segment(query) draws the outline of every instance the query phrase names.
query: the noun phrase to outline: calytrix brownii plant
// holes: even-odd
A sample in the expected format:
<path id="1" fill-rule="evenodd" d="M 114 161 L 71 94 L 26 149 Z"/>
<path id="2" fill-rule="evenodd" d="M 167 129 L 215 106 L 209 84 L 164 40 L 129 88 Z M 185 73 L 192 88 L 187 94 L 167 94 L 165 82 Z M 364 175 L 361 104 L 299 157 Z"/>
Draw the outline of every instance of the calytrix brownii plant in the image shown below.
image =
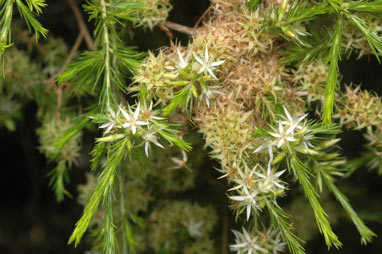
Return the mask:
<path id="1" fill-rule="evenodd" d="M 309 1 L 211 0 L 211 7 L 201 26 L 190 28 L 166 22 L 172 4 L 167 0 L 135 0 L 129 1 L 91 0 L 82 6 L 94 24 L 94 40 L 81 30 L 78 41 L 87 40 L 89 49 L 73 59 L 65 60 L 66 46 L 54 53 L 59 62 L 46 62 L 43 76 L 34 77 L 38 85 L 26 87 L 22 92 L 11 86 L 18 82 L 16 65 L 28 58 L 12 45 L 11 24 L 15 6 L 37 39 L 48 34 L 36 18 L 46 4 L 41 0 L 1 0 L 0 5 L 0 53 L 2 57 L 3 80 L 0 87 L 0 123 L 11 130 L 15 128 L 13 113 L 22 104 L 13 98 L 26 98 L 37 100 L 42 124 L 38 131 L 42 153 L 57 165 L 51 172 L 51 184 L 59 201 L 70 195 L 65 186 L 69 177 L 68 170 L 79 159 L 82 133 L 95 127 L 99 130 L 91 155 L 91 173 L 87 174 L 87 183 L 79 187 L 79 201 L 85 208 L 68 242 L 78 245 L 88 229 L 96 250 L 102 253 L 146 253 L 147 249 L 159 253 L 215 253 L 213 229 L 219 220 L 215 208 L 184 200 L 173 200 L 172 194 L 181 193 L 194 187 L 199 175 L 192 170 L 204 163 L 194 148 L 208 147 L 210 157 L 219 162 L 217 185 L 226 179 L 230 187 L 226 191 L 229 207 L 235 215 L 237 226 L 232 231 L 234 241 L 228 246 L 235 253 L 282 253 L 288 249 L 293 254 L 304 254 L 304 241 L 293 231 L 292 216 L 279 202 L 290 190 L 300 186 L 312 209 L 317 226 L 328 248 L 340 248 L 342 244 L 329 222 L 330 215 L 324 210 L 320 197 L 326 190 L 332 194 L 355 225 L 363 244 L 370 242 L 375 235 L 360 218 L 336 184 L 337 180 L 365 164 L 382 172 L 382 116 L 381 97 L 350 84 L 340 89 L 339 61 L 352 54 L 382 56 L 381 26 L 382 1 Z M 192 35 L 189 45 L 172 44 L 155 52 L 142 53 L 125 43 L 131 35 L 127 30 L 142 27 L 150 29 L 158 25 L 168 33 L 170 27 Z M 350 162 L 341 155 L 338 135 L 342 129 L 366 130 L 367 148 L 362 157 Z M 189 129 L 194 126 L 203 137 L 204 143 L 188 141 L 187 136 L 196 137 Z M 52 71 L 49 67 L 61 65 L 65 68 Z M 32 77 L 36 73 L 32 71 L 25 76 Z"/>

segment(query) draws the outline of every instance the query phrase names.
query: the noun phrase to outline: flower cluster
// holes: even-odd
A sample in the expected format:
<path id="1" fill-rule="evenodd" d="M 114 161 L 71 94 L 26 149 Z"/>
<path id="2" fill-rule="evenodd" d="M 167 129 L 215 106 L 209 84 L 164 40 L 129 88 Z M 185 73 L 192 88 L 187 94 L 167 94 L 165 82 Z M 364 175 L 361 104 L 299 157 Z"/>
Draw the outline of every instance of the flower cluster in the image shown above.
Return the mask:
<path id="1" fill-rule="evenodd" d="M 246 253 L 251 254 L 262 253 L 266 254 L 271 253 L 276 254 L 284 252 L 285 243 L 281 242 L 280 232 L 276 231 L 269 230 L 263 233 L 259 232 L 257 236 L 253 236 L 243 227 L 241 232 L 234 230 L 232 230 L 235 236 L 235 244 L 230 245 L 231 250 L 237 252 L 237 254 Z"/>
<path id="2" fill-rule="evenodd" d="M 172 4 L 171 6 L 170 0 L 139 0 L 140 8 L 138 8 L 137 12 L 133 14 L 137 20 L 136 26 L 140 26 L 147 27 L 151 30 L 157 25 L 162 22 L 166 21 L 169 13 L 172 9 Z"/>
<path id="3" fill-rule="evenodd" d="M 381 125 L 382 123 L 382 101 L 380 97 L 366 90 L 360 90 L 360 86 L 353 89 L 347 86 L 346 90 L 337 103 L 336 107 L 338 112 L 333 116 L 340 120 L 340 125 L 345 126 L 352 129 L 362 129 L 366 127 Z"/>
<path id="4" fill-rule="evenodd" d="M 285 116 L 281 116 L 282 118 L 281 120 L 277 120 L 276 123 L 278 127 L 270 126 L 271 131 L 267 131 L 269 137 L 265 138 L 264 143 L 256 148 L 254 152 L 255 153 L 259 152 L 267 147 L 270 159 L 269 164 L 273 161 L 274 156 L 273 154 L 274 146 L 276 149 L 287 150 L 296 149 L 302 152 L 307 153 L 313 153 L 315 152 L 311 149 L 312 145 L 310 141 L 313 137 L 311 131 L 308 127 L 306 118 L 307 116 L 306 114 L 302 116 L 296 117 L 292 117 L 285 106 L 284 108 Z"/>
<path id="5" fill-rule="evenodd" d="M 150 56 L 139 70 L 134 80 L 145 86 L 133 87 L 131 90 L 140 92 L 141 96 L 147 99 L 153 98 L 163 105 L 168 105 L 163 109 L 165 116 L 173 112 L 179 107 L 184 111 L 191 112 L 195 102 L 210 107 L 211 99 L 216 95 L 223 94 L 219 90 L 220 86 L 212 84 L 217 83 L 216 68 L 224 63 L 226 60 L 213 61 L 214 57 L 211 56 L 207 46 L 204 50 L 203 56 L 200 56 L 195 52 L 190 49 L 186 52 L 182 52 L 181 48 L 177 47 L 166 58 L 161 51 L 157 57 Z"/>
<path id="6" fill-rule="evenodd" d="M 158 141 L 159 137 L 156 135 L 159 128 L 160 131 L 160 121 L 164 120 L 164 118 L 157 116 L 157 112 L 152 110 L 153 104 L 152 101 L 147 107 L 146 103 L 142 108 L 140 103 L 136 104 L 135 112 L 129 105 L 127 109 L 123 106 L 121 104 L 115 112 L 110 105 L 108 107 L 108 111 L 105 117 L 99 121 L 103 123 L 98 127 L 104 130 L 104 137 L 97 139 L 101 142 L 109 142 L 121 139 L 132 134 L 133 136 L 137 136 L 143 139 L 146 156 L 148 156 L 151 142 L 152 143 L 159 147 L 164 148 Z"/>
<path id="7" fill-rule="evenodd" d="M 369 129 L 366 134 L 364 134 L 365 139 L 369 142 L 367 145 L 367 152 L 363 153 L 363 157 L 367 163 L 370 169 L 377 169 L 379 174 L 382 175 L 382 126 L 380 125 L 379 124 L 375 130 Z"/>
<path id="8" fill-rule="evenodd" d="M 252 209 L 255 213 L 258 211 L 264 206 L 264 200 L 269 199 L 275 199 L 277 196 L 282 194 L 285 188 L 282 181 L 281 182 L 280 177 L 286 170 L 276 172 L 272 169 L 270 163 L 266 171 L 258 164 L 250 170 L 247 165 L 244 167 L 244 171 L 237 167 L 236 168 L 238 173 L 234 179 L 235 186 L 228 191 L 236 190 L 239 194 L 238 196 L 230 196 L 229 198 L 235 201 L 239 201 L 238 206 L 246 208 L 247 220 L 249 220 Z"/>

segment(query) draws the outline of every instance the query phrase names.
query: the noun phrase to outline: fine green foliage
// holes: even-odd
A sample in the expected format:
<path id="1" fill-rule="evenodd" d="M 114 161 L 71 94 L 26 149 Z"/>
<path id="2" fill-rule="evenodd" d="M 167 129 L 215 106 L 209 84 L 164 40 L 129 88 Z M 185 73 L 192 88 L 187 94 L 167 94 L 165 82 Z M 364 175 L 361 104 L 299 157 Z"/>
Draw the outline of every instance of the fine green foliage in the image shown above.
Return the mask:
<path id="1" fill-rule="evenodd" d="M 128 140 L 126 139 L 122 139 L 110 147 L 110 148 L 107 154 L 108 159 L 103 166 L 103 170 L 99 177 L 99 180 L 96 188 L 84 210 L 84 212 L 80 220 L 76 223 L 76 227 L 69 240 L 69 244 L 73 242 L 78 245 L 83 235 L 87 229 L 101 202 L 106 207 L 110 207 L 114 189 L 115 177 L 120 164 L 125 157 Z M 104 233 L 106 244 L 105 248 L 115 248 L 115 238 L 112 226 L 113 223 L 112 212 L 106 214 L 105 219 L 109 226 Z"/>
<path id="2" fill-rule="evenodd" d="M 346 212 L 353 222 L 361 236 L 361 243 L 366 245 L 367 243 L 371 241 L 373 237 L 376 237 L 376 234 L 369 229 L 364 223 L 362 220 L 353 209 L 349 203 L 347 198 L 341 192 L 333 183 L 333 181 L 329 175 L 325 174 L 324 174 L 323 178 L 324 178 L 325 183 L 336 198 L 341 204 L 342 205 Z"/>
<path id="3" fill-rule="evenodd" d="M 293 6 L 286 11 L 279 7 L 275 7 L 274 12 L 276 19 L 272 20 L 272 24 L 280 29 L 286 39 L 294 41 L 299 46 L 291 45 L 285 53 L 284 60 L 289 63 L 300 61 L 307 63 L 321 56 L 330 64 L 329 73 L 327 80 L 325 95 L 325 102 L 323 108 L 322 119 L 324 123 L 330 125 L 334 106 L 334 99 L 337 88 L 339 67 L 338 66 L 343 50 L 342 42 L 344 33 L 349 31 L 343 31 L 344 23 L 350 21 L 365 37 L 373 53 L 378 59 L 382 52 L 382 40 L 371 27 L 368 27 L 362 13 L 371 13 L 380 16 L 382 8 L 379 1 L 374 1 L 370 2 L 366 1 L 330 1 L 323 3 L 317 3 L 313 5 L 304 1 L 297 1 L 290 4 Z M 315 29 L 316 23 L 321 17 L 326 15 L 328 20 L 335 20 L 321 31 Z M 327 36 L 328 31 L 332 30 L 330 38 Z"/>
<path id="4" fill-rule="evenodd" d="M 337 90 L 338 76 L 338 70 L 339 68 L 338 63 L 340 59 L 341 45 L 342 32 L 343 26 L 343 19 L 340 13 L 331 39 L 330 41 L 331 47 L 328 55 L 327 60 L 330 64 L 325 93 L 325 101 L 322 118 L 325 124 L 331 124 L 331 116 L 333 111 L 335 91 Z"/>
<path id="5" fill-rule="evenodd" d="M 60 161 L 57 166 L 57 167 L 52 170 L 48 175 L 50 177 L 49 186 L 51 186 L 54 190 L 56 194 L 56 198 L 58 202 L 60 202 L 64 200 L 64 196 L 72 197 L 70 193 L 65 189 L 65 183 L 69 183 L 69 176 L 66 167 L 65 161 Z"/>
<path id="6" fill-rule="evenodd" d="M 305 240 L 295 225 L 296 214 L 280 201 L 292 187 L 312 211 L 312 219 L 305 223 L 318 225 L 315 230 L 322 234 L 327 247 L 341 248 L 342 244 L 332 229 L 332 215 L 325 211 L 325 191 L 329 189 L 359 231 L 363 245 L 369 243 L 376 235 L 360 218 L 336 183 L 337 178 L 348 177 L 358 168 L 365 166 L 382 171 L 382 99 L 376 94 L 349 86 L 341 90 L 339 65 L 343 56 L 371 54 L 379 60 L 382 53 L 381 1 L 352 1 L 332 0 L 320 2 L 305 1 L 211 0 L 211 13 L 200 28 L 194 29 L 166 22 L 171 7 L 170 0 L 88 0 L 82 7 L 94 27 L 90 50 L 79 52 L 77 42 L 70 53 L 63 42 L 51 38 L 31 51 L 38 64 L 32 65 L 22 51 L 12 46 L 11 34 L 19 31 L 12 26 L 15 8 L 36 40 L 48 32 L 36 19 L 46 5 L 44 0 L 0 0 L 0 52 L 5 80 L 0 82 L 0 124 L 13 131 L 16 127 L 17 113 L 26 101 L 35 100 L 38 106 L 40 152 L 54 165 L 48 175 L 58 203 L 71 196 L 66 185 L 70 180 L 70 168 L 79 164 L 83 133 L 93 132 L 95 139 L 90 154 L 91 158 L 85 184 L 79 186 L 78 202 L 85 207 L 68 242 L 78 246 L 88 230 L 93 250 L 103 253 L 214 253 L 216 222 L 229 220 L 226 214 L 215 214 L 215 208 L 229 202 L 242 231 L 232 230 L 236 241 L 228 247 L 235 253 L 284 253 L 286 246 L 292 254 L 303 254 Z M 173 43 L 154 52 L 140 52 L 128 42 L 139 27 L 151 30 L 157 25 L 171 37 L 170 27 L 193 35 L 188 45 Z M 362 157 L 349 161 L 341 155 L 339 134 L 343 128 L 366 129 L 367 151 Z M 194 200 L 190 202 L 187 191 L 199 187 L 195 182 L 204 177 L 217 194 L 211 206 L 201 206 Z M 227 178 L 226 182 L 216 181 L 207 174 L 206 154 L 219 163 L 220 178 Z M 6 49 L 10 64 L 4 64 Z M 78 38 L 82 40 L 85 35 L 82 30 Z"/>
<path id="7" fill-rule="evenodd" d="M 305 253 L 305 251 L 302 245 L 304 241 L 295 235 L 290 229 L 292 225 L 285 220 L 290 219 L 288 218 L 292 217 L 276 204 L 273 204 L 269 202 L 267 202 L 267 207 L 269 211 L 270 217 L 271 215 L 271 220 L 274 225 L 274 227 L 279 227 L 283 237 L 284 241 L 288 244 L 289 250 L 290 250 L 292 254 L 301 254 Z"/>
<path id="8" fill-rule="evenodd" d="M 144 54 L 136 52 L 133 47 L 128 47 L 122 44 L 122 40 L 117 33 L 115 24 L 123 25 L 123 21 L 135 21 L 132 15 L 139 6 L 136 2 L 130 2 L 116 1 L 109 5 L 104 1 L 88 1 L 84 8 L 89 14 L 91 20 L 95 20 L 95 26 L 94 34 L 97 42 L 101 45 L 101 49 L 91 52 L 86 52 L 82 54 L 78 60 L 70 65 L 58 78 L 58 82 L 74 81 L 79 87 L 88 84 L 93 90 L 101 91 L 100 104 L 102 110 L 106 110 L 107 106 L 117 103 L 115 91 L 125 91 L 124 85 L 126 76 L 134 72 Z M 97 84 L 102 80 L 101 87 Z"/>
<path id="9" fill-rule="evenodd" d="M 25 21 L 28 27 L 29 31 L 34 30 L 36 41 L 38 40 L 40 35 L 46 37 L 48 30 L 44 28 L 41 24 L 36 18 L 41 12 L 41 8 L 46 6 L 45 1 L 43 0 L 27 0 L 27 6 L 20 0 L 2 0 L 0 3 L 0 54 L 3 76 L 5 75 L 5 71 L 4 54 L 6 49 L 12 46 L 11 37 L 11 23 L 13 15 L 14 4 L 16 3 L 19 12 L 21 16 Z"/>
<path id="10" fill-rule="evenodd" d="M 338 238 L 334 233 L 331 228 L 330 224 L 327 218 L 328 216 L 320 204 L 318 200 L 318 194 L 313 186 L 309 180 L 308 174 L 308 170 L 299 159 L 298 157 L 292 157 L 289 163 L 294 175 L 298 179 L 304 190 L 305 194 L 309 201 L 313 209 L 320 232 L 324 235 L 327 246 L 330 247 L 333 245 L 338 248 L 342 245 Z"/>

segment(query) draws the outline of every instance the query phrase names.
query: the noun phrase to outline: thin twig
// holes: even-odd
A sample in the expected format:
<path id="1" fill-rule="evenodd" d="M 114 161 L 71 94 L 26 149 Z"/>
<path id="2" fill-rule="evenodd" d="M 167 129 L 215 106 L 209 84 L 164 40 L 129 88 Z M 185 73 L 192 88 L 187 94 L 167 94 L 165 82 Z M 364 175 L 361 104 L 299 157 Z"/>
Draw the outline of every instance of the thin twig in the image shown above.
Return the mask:
<path id="1" fill-rule="evenodd" d="M 170 29 L 163 24 L 165 23 L 159 23 L 159 28 L 166 33 L 166 34 L 170 39 L 170 43 L 172 43 L 172 38 L 173 40 L 174 36 Z"/>
<path id="2" fill-rule="evenodd" d="M 200 23 L 205 17 L 212 8 L 212 6 L 209 6 L 205 11 L 200 17 L 197 21 L 194 26 L 194 28 L 198 27 Z"/>
<path id="3" fill-rule="evenodd" d="M 69 5 L 71 8 L 73 12 L 76 19 L 77 23 L 80 33 L 82 32 L 84 35 L 85 40 L 87 45 L 91 50 L 95 50 L 94 42 L 92 37 L 88 29 L 87 28 L 86 23 L 85 23 L 80 10 L 75 1 L 76 0 L 67 0 Z"/>
<path id="4" fill-rule="evenodd" d="M 58 75 L 59 75 L 64 72 L 68 64 L 70 64 L 70 63 L 74 57 L 81 43 L 84 38 L 84 33 L 81 31 L 76 40 L 67 58 L 62 66 L 59 71 L 49 78 L 48 80 L 44 81 L 44 84 L 50 84 L 54 82 Z"/>
<path id="5" fill-rule="evenodd" d="M 165 26 L 171 29 L 185 34 L 192 35 L 196 35 L 196 29 L 194 28 L 182 25 L 169 21 L 166 21 L 162 24 Z"/>
<path id="6" fill-rule="evenodd" d="M 57 92 L 57 97 L 56 114 L 56 119 L 59 120 L 60 120 L 60 111 L 62 103 L 62 94 L 63 84 L 60 84 L 56 92 Z"/>

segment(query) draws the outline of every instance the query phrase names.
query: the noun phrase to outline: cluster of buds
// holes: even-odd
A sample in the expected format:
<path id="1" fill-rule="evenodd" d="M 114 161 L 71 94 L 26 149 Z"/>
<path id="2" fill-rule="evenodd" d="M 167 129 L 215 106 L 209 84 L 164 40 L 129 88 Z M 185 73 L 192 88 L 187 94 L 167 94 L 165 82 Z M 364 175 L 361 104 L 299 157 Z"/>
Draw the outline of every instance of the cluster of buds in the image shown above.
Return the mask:
<path id="1" fill-rule="evenodd" d="M 172 5 L 170 4 L 170 0 L 140 0 L 140 8 L 138 8 L 138 12 L 136 13 L 137 17 L 137 26 L 140 26 L 147 27 L 151 30 L 157 25 L 162 22 L 166 21 L 167 18 L 169 13 L 172 9 Z"/>
<path id="2" fill-rule="evenodd" d="M 368 41 L 364 34 L 360 32 L 360 30 L 356 27 L 355 27 L 353 23 L 345 19 L 343 31 L 343 43 L 345 47 L 346 52 L 350 55 L 354 51 L 358 53 L 359 57 L 361 57 L 364 55 L 369 55 L 373 53 Z M 359 14 L 359 15 L 365 23 L 365 27 L 371 28 L 372 32 L 379 38 L 382 34 L 382 28 L 380 18 L 371 14 L 365 13 Z"/>
<path id="3" fill-rule="evenodd" d="M 39 149 L 47 158 L 51 160 L 62 161 L 66 162 L 70 168 L 73 164 L 77 164 L 77 159 L 80 155 L 81 147 L 82 143 L 81 141 L 82 137 L 82 133 L 80 132 L 67 142 L 62 148 L 57 155 L 57 148 L 53 144 L 62 136 L 65 131 L 73 126 L 73 124 L 68 117 L 58 119 L 53 116 L 49 118 L 43 119 L 42 125 L 37 131 L 39 138 L 40 145 Z"/>
<path id="4" fill-rule="evenodd" d="M 119 106 L 117 111 L 114 110 L 108 105 L 108 111 L 105 117 L 99 121 L 102 123 L 99 128 L 104 129 L 104 137 L 96 139 L 100 142 L 111 142 L 133 135 L 142 138 L 144 142 L 145 152 L 148 157 L 150 145 L 152 143 L 159 147 L 164 148 L 158 141 L 158 137 L 156 134 L 158 130 L 158 125 L 161 120 L 164 120 L 164 118 L 157 116 L 157 112 L 152 109 L 153 105 L 152 101 L 148 106 L 145 104 L 142 108 L 139 102 L 136 106 L 135 112 L 129 105 L 127 109 L 121 105 Z"/>
<path id="5" fill-rule="evenodd" d="M 238 196 L 230 196 L 229 198 L 235 201 L 238 201 L 237 208 L 242 208 L 246 209 L 247 219 L 249 221 L 252 209 L 255 213 L 265 206 L 265 200 L 268 199 L 274 200 L 278 196 L 282 194 L 285 188 L 284 184 L 281 180 L 280 177 L 286 170 L 276 172 L 272 169 L 270 163 L 266 171 L 258 164 L 251 170 L 246 166 L 244 167 L 244 171 L 237 167 L 237 171 L 238 173 L 233 180 L 235 182 L 235 186 L 228 191 L 236 190 L 239 194 Z"/>
<path id="6" fill-rule="evenodd" d="M 210 84 L 217 81 L 216 68 L 225 62 L 225 60 L 216 61 L 210 56 L 207 46 L 202 57 L 191 50 L 183 54 L 178 46 L 175 51 L 169 52 L 167 60 L 162 51 L 157 57 L 152 56 L 148 58 L 135 77 L 135 82 L 143 85 L 132 89 L 138 89 L 144 98 L 154 98 L 163 105 L 170 104 L 164 110 L 165 114 L 171 113 L 179 106 L 183 106 L 184 109 L 191 111 L 194 104 L 194 100 L 205 105 L 210 106 L 210 102 L 213 97 L 218 94 L 222 94 L 219 90 L 219 86 Z"/>
<path id="7" fill-rule="evenodd" d="M 315 101 L 320 101 L 323 105 L 327 76 L 329 71 L 328 66 L 324 64 L 322 60 L 317 60 L 311 63 L 303 64 L 299 65 L 298 69 L 293 73 L 294 78 L 293 78 L 296 83 L 300 86 L 301 91 L 299 91 L 299 95 L 306 97 L 308 105 L 310 105 Z"/>
<path id="8" fill-rule="evenodd" d="M 365 135 L 364 133 L 364 135 L 365 139 L 369 142 L 367 146 L 368 153 L 364 157 L 368 158 L 367 159 L 367 165 L 372 169 L 377 169 L 378 173 L 382 175 L 382 126 L 377 124 L 377 128 L 373 131 L 370 127 Z"/>
<path id="9" fill-rule="evenodd" d="M 266 254 L 271 253 L 276 254 L 284 252 L 285 243 L 282 242 L 281 237 L 279 232 L 274 230 L 269 229 L 268 231 L 264 232 L 257 232 L 256 236 L 252 236 L 245 228 L 242 228 L 242 232 L 236 231 L 237 230 L 232 230 L 235 236 L 235 244 L 230 245 L 230 249 L 238 253 L 238 254 L 243 253 L 253 254 L 260 253 Z"/>
<path id="10" fill-rule="evenodd" d="M 338 113 L 332 117 L 336 118 L 340 120 L 340 125 L 355 129 L 361 129 L 366 127 L 379 125 L 382 124 L 382 102 L 380 97 L 373 94 L 366 90 L 360 90 L 359 86 L 354 89 L 347 87 L 345 92 L 343 96 L 339 99 L 336 105 Z"/>

